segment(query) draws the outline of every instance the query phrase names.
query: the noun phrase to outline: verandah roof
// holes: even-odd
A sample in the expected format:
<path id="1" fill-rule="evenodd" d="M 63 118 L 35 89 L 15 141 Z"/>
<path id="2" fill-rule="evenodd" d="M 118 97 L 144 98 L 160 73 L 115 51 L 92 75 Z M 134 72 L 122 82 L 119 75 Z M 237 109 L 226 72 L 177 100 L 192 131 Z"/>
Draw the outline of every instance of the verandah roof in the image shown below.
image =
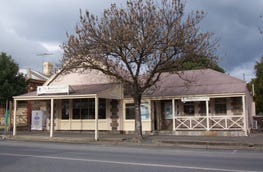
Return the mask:
<path id="1" fill-rule="evenodd" d="M 68 94 L 49 94 L 37 95 L 37 92 L 32 92 L 18 96 L 13 97 L 16 100 L 47 100 L 52 98 L 55 99 L 65 99 L 84 98 L 91 98 L 96 96 L 100 98 L 115 99 L 121 99 L 122 97 L 122 89 L 121 84 L 115 83 L 108 83 L 106 84 L 101 84 L 81 85 L 70 85 L 70 93 Z"/>

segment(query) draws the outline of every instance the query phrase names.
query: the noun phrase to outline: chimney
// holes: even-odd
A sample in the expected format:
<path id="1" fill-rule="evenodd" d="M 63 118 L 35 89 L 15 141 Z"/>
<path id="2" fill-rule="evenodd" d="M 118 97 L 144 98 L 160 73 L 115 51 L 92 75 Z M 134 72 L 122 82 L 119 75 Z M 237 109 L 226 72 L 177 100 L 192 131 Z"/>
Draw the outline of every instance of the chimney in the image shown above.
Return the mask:
<path id="1" fill-rule="evenodd" d="M 44 62 L 43 65 L 43 74 L 47 76 L 51 76 L 53 72 L 53 64 L 50 62 Z"/>

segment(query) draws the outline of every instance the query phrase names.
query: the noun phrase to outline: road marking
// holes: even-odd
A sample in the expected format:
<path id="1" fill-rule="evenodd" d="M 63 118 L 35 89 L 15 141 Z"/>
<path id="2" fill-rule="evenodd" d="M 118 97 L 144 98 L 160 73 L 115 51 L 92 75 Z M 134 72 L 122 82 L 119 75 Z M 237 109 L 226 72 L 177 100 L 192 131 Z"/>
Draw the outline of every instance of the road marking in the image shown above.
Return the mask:
<path id="1" fill-rule="evenodd" d="M 164 168 L 168 168 L 187 169 L 197 170 L 208 171 L 213 171 L 232 172 L 261 172 L 259 171 L 252 171 L 242 170 L 228 169 L 218 168 L 200 167 L 191 166 L 173 165 L 158 164 L 148 163 L 143 163 L 119 161 L 97 160 L 95 159 L 71 158 L 67 157 L 45 156 L 42 156 L 25 154 L 21 154 L 5 153 L 0 153 L 0 155 L 4 156 L 23 157 L 39 158 L 44 159 L 66 160 L 71 161 L 93 162 L 100 163 L 114 164 L 123 165 L 142 166 L 157 167 Z"/>

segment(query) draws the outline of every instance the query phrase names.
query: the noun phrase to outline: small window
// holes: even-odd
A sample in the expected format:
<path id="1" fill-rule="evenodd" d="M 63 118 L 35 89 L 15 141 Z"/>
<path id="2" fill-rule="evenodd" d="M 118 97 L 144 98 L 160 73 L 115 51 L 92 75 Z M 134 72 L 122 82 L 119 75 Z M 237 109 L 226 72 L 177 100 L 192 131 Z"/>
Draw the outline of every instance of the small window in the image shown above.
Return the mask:
<path id="1" fill-rule="evenodd" d="M 184 103 L 184 114 L 187 115 L 194 115 L 195 113 L 195 109 L 194 102 L 188 102 Z"/>
<path id="2" fill-rule="evenodd" d="M 135 119 L 135 114 L 134 103 L 127 103 L 125 108 L 126 112 L 126 119 L 129 119 L 127 120 L 131 119 Z"/>
<path id="3" fill-rule="evenodd" d="M 215 113 L 218 115 L 223 115 L 221 114 L 226 115 L 227 111 L 227 102 L 226 98 L 218 98 L 216 99 L 215 100 Z"/>

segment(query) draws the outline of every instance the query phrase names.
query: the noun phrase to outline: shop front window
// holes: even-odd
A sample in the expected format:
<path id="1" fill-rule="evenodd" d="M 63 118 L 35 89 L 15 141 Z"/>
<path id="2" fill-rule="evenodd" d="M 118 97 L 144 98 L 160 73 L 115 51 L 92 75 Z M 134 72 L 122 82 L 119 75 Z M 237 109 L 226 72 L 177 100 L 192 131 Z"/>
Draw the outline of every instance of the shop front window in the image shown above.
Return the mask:
<path id="1" fill-rule="evenodd" d="M 128 103 L 125 105 L 126 117 L 125 119 L 129 120 L 133 119 L 131 120 L 135 119 L 135 112 L 134 103 Z M 149 104 L 148 102 L 144 102 L 142 103 L 141 104 L 140 110 L 141 112 L 141 119 L 144 120 L 149 120 Z"/>
<path id="2" fill-rule="evenodd" d="M 73 119 L 95 119 L 95 100 L 93 99 L 74 99 L 73 102 Z"/>
<path id="3" fill-rule="evenodd" d="M 95 99 L 74 99 L 73 102 L 73 116 L 72 114 L 73 119 L 95 119 Z M 106 119 L 106 100 L 104 99 L 99 99 L 98 112 L 98 119 Z"/>
<path id="4" fill-rule="evenodd" d="M 101 119 L 106 119 L 106 99 L 99 99 L 99 105 L 98 118 Z"/>
<path id="5" fill-rule="evenodd" d="M 62 100 L 62 119 L 64 120 L 68 120 L 69 118 L 69 100 Z"/>

